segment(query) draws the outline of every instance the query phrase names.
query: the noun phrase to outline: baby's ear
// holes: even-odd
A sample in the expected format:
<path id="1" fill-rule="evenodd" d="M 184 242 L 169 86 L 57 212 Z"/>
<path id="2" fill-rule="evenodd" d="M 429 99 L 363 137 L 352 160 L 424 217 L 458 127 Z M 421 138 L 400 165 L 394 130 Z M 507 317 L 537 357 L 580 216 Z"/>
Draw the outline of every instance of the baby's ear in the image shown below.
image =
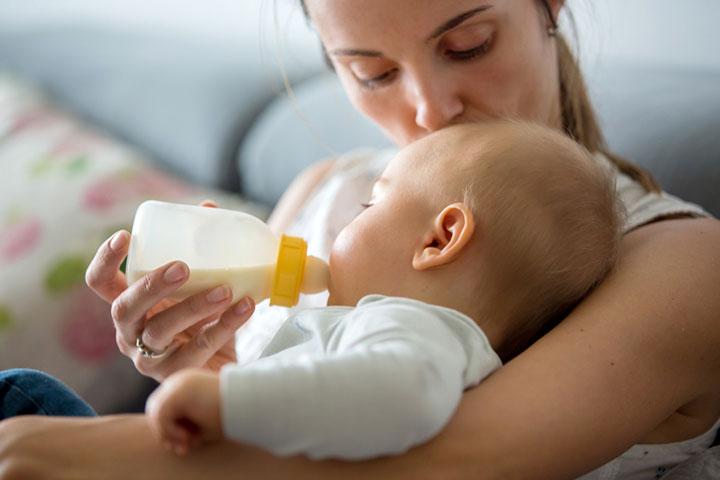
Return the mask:
<path id="1" fill-rule="evenodd" d="M 464 249 L 474 234 L 475 226 L 473 212 L 464 203 L 455 203 L 446 207 L 437 215 L 430 230 L 424 234 L 423 239 L 414 254 L 412 265 L 415 270 L 423 270 L 448 264 L 454 261 Z"/>

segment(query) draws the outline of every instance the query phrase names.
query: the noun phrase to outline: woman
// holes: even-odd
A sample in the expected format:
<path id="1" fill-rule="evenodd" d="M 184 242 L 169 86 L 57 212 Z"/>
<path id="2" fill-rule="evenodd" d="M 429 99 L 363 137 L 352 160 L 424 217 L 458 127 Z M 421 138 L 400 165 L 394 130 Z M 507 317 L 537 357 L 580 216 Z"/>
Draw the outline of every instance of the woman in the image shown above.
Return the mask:
<path id="1" fill-rule="evenodd" d="M 436 439 L 401 456 L 353 464 L 275 458 L 263 452 L 228 442 L 180 459 L 164 451 L 153 439 L 142 415 L 77 420 L 24 417 L 0 423 L 0 469 L 28 479 L 32 470 L 45 479 L 62 472 L 65 478 L 223 478 L 229 474 L 252 478 L 282 477 L 305 478 L 401 478 L 575 478 L 619 456 L 635 443 L 668 444 L 715 432 L 720 409 L 720 329 L 714 328 L 720 308 L 716 287 L 720 282 L 720 224 L 695 207 L 657 193 L 653 180 L 637 168 L 607 154 L 619 170 L 617 185 L 631 214 L 617 271 L 557 326 L 478 387 L 466 393 L 452 422 Z M 307 0 L 303 5 L 321 37 L 326 53 L 353 104 L 376 122 L 401 146 L 447 125 L 504 116 L 534 120 L 564 130 L 600 156 L 606 151 L 577 68 L 555 24 L 563 0 L 394 0 Z M 200 295 L 173 307 L 164 300 L 188 276 L 184 265 L 166 265 L 128 288 L 118 268 L 127 251 L 128 235 L 123 232 L 104 243 L 88 270 L 88 284 L 111 305 L 121 351 L 134 360 L 138 370 L 159 380 L 182 367 L 205 365 L 213 369 L 234 358 L 233 334 L 250 313 L 229 308 L 228 299 L 213 304 Z M 307 203 L 303 218 L 329 218 L 329 222 L 314 224 L 320 239 L 345 219 L 320 201 L 333 181 L 337 191 L 363 193 L 363 189 L 337 188 L 337 181 L 354 183 L 345 166 L 325 162 L 298 177 L 270 219 L 277 231 L 288 228 Z M 196 321 L 221 316 L 210 329 L 192 329 Z M 157 358 L 172 343 L 170 352 Z"/>

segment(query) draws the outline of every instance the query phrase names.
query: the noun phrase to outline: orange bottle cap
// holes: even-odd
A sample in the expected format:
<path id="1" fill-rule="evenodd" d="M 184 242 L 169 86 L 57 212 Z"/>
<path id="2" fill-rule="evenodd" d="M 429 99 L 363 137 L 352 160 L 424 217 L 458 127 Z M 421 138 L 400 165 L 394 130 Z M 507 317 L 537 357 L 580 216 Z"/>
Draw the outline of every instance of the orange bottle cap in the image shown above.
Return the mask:
<path id="1" fill-rule="evenodd" d="M 273 277 L 271 288 L 270 305 L 275 305 L 289 307 L 296 305 L 298 302 L 303 279 L 307 254 L 307 243 L 301 238 L 282 235 L 280 240 L 275 271 Z"/>

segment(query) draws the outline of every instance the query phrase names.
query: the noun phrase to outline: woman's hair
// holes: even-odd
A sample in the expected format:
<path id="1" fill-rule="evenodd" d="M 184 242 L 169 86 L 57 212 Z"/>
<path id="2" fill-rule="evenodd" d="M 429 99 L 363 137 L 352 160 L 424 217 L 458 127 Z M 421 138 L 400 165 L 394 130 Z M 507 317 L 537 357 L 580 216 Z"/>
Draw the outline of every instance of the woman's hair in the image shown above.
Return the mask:
<path id="1" fill-rule="evenodd" d="M 660 187 L 650 173 L 635 165 L 610 151 L 601 129 L 595 112 L 589 97 L 583 76 L 576 58 L 562 34 L 558 32 L 555 35 L 558 58 L 561 110 L 564 129 L 567 134 L 591 152 L 599 152 L 603 154 L 623 173 L 637 181 L 648 191 L 660 191 Z M 546 0 L 538 0 L 554 27 L 556 22 Z M 308 21 L 310 19 L 305 0 L 298 0 Z M 330 68 L 334 67 L 322 46 L 326 62 Z"/>
<path id="2" fill-rule="evenodd" d="M 556 38 L 559 74 L 561 109 L 564 128 L 567 134 L 591 152 L 599 152 L 605 155 L 623 173 L 637 181 L 648 191 L 660 191 L 660 187 L 650 173 L 635 165 L 610 151 L 608 147 L 589 97 L 583 76 L 578 63 L 565 38 L 558 32 Z"/>

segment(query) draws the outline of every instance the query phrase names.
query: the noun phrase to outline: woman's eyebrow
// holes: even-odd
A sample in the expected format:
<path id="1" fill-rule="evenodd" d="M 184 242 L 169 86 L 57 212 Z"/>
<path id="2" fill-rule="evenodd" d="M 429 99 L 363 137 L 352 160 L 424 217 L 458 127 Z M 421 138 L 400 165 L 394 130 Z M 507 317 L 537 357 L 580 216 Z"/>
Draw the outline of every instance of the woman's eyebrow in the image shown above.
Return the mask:
<path id="1" fill-rule="evenodd" d="M 384 55 L 381 52 L 372 50 L 352 49 L 335 49 L 328 52 L 330 55 L 337 56 L 359 56 L 376 57 L 380 57 Z"/>
<path id="2" fill-rule="evenodd" d="M 482 5 L 458 15 L 445 22 L 434 31 L 427 39 L 428 42 L 438 37 L 449 30 L 450 30 L 461 24 L 470 18 L 476 15 L 492 8 L 492 5 Z M 382 57 L 383 53 L 375 50 L 355 49 L 334 49 L 328 52 L 331 56 L 354 56 L 377 57 Z"/>
<path id="3" fill-rule="evenodd" d="M 483 5 L 458 15 L 447 21 L 435 30 L 427 39 L 428 42 L 439 37 L 444 33 L 452 29 L 461 24 L 470 18 L 493 7 L 492 5 Z"/>

